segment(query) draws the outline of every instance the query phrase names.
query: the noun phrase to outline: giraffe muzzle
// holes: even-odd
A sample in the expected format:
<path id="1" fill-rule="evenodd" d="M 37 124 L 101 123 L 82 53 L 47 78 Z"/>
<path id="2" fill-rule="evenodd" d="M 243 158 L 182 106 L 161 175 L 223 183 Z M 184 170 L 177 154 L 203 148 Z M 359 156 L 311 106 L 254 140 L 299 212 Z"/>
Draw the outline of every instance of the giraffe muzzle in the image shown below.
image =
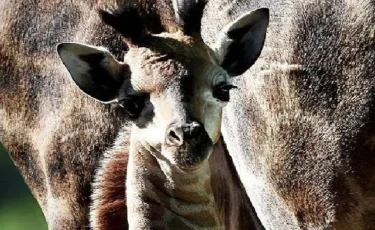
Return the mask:
<path id="1" fill-rule="evenodd" d="M 196 121 L 191 121 L 184 124 L 171 124 L 167 130 L 166 134 L 165 143 L 165 148 L 172 156 L 177 166 L 184 170 L 194 169 L 199 167 L 203 161 L 207 159 L 212 151 L 213 147 L 213 143 L 205 129 L 203 125 Z"/>

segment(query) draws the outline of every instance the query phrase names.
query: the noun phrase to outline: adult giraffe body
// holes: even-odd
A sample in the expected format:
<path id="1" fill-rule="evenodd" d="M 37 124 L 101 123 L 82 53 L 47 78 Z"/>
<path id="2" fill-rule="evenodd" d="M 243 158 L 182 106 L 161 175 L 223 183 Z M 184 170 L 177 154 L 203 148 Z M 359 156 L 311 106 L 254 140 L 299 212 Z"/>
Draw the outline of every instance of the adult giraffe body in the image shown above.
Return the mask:
<path id="1" fill-rule="evenodd" d="M 216 32 L 223 26 L 254 5 L 263 4 L 271 8 L 271 23 L 262 57 L 246 77 L 237 78 L 233 83 L 241 87 L 231 95 L 233 100 L 225 110 L 223 130 L 234 164 L 259 217 L 266 229 L 374 229 L 374 149 L 373 145 L 374 115 L 374 0 L 351 0 L 311 0 L 235 1 L 223 0 L 208 2 L 207 20 L 215 20 L 215 24 L 203 23 L 204 32 L 215 31 L 203 37 L 211 42 Z M 1 66 L 1 74 L 15 73 L 17 79 L 25 75 L 25 69 L 35 77 L 24 80 L 1 80 L 1 98 L 7 98 L 9 108 L 30 108 L 16 112 L 0 110 L 3 124 L 11 118 L 17 120 L 18 128 L 13 128 L 10 136 L 2 137 L 9 150 L 19 149 L 20 156 L 17 164 L 30 186 L 35 188 L 34 193 L 44 207 L 47 218 L 53 220 L 53 210 L 59 207 L 62 214 L 74 211 L 73 219 L 64 219 L 82 226 L 87 222 L 87 203 L 88 187 L 82 194 L 69 193 L 76 190 L 60 184 L 48 185 L 45 177 L 60 177 L 63 184 L 70 180 L 70 184 L 82 188 L 89 185 L 97 160 L 105 147 L 101 139 L 107 139 L 107 143 L 113 143 L 114 137 L 112 124 L 119 119 L 109 112 L 109 108 L 90 102 L 72 87 L 64 90 L 73 92 L 70 100 L 56 100 L 63 90 L 57 87 L 49 100 L 61 102 L 59 120 L 53 119 L 57 109 L 46 107 L 46 117 L 51 117 L 37 131 L 29 130 L 27 124 L 36 122 L 31 112 L 37 101 L 33 97 L 46 98 L 43 94 L 33 92 L 28 85 L 34 85 L 46 76 L 55 76 L 54 84 L 58 85 L 64 82 L 62 67 L 56 59 L 51 58 L 54 42 L 70 40 L 78 35 L 91 44 L 106 45 L 115 53 L 121 51 L 118 36 L 105 28 L 100 28 L 118 39 L 104 38 L 97 34 L 87 32 L 89 27 L 95 27 L 93 2 L 73 3 L 39 3 L 45 6 L 38 9 L 24 3 L 17 3 L 13 9 L 3 0 L 1 7 L 1 18 L 17 22 L 12 24 L 1 24 L 1 53 L 15 54 L 5 56 L 5 65 Z M 79 146 L 77 154 L 65 161 L 51 159 L 51 165 L 42 162 L 50 156 L 58 156 L 53 151 L 66 149 L 74 142 Z M 70 130 L 70 136 L 58 137 L 60 118 Z M 53 8 L 61 15 L 76 19 L 51 21 Z M 78 129 L 91 136 L 91 140 L 76 139 Z M 60 203 L 58 194 L 74 194 Z M 32 146 L 25 139 L 37 139 L 38 147 Z M 5 93 L 4 89 L 13 89 L 17 94 Z M 49 205 L 42 197 L 52 196 Z M 92 132 L 94 126 L 99 127 L 100 132 Z M 70 168 L 69 175 L 60 169 Z M 32 34 L 49 34 L 38 38 Z M 111 180 L 105 180 L 111 185 L 116 187 Z M 104 165 L 113 170 L 109 163 Z M 36 154 L 43 151 L 42 157 Z M 102 207 L 110 209 L 110 205 Z"/>
<path id="2" fill-rule="evenodd" d="M 92 207 L 92 227 L 102 229 L 122 229 L 127 226 L 124 188 L 125 174 L 127 173 L 128 218 L 131 229 L 164 227 L 219 228 L 223 226 L 234 229 L 254 227 L 251 206 L 243 190 L 220 136 L 221 110 L 229 99 L 229 76 L 236 76 L 244 72 L 255 62 L 262 48 L 268 21 L 268 11 L 264 9 L 245 14 L 224 28 L 214 49 L 209 48 L 200 37 L 200 25 L 204 4 L 200 1 L 175 1 L 172 8 L 172 1 L 118 1 L 120 11 L 112 12 L 101 11 L 102 20 L 98 16 L 98 9 L 104 5 L 99 1 L 73 1 L 65 2 L 37 1 L 34 5 L 6 0 L 2 5 L 0 16 L 5 22 L 0 29 L 1 48 L 0 105 L 0 137 L 42 208 L 50 229 L 87 229 L 91 189 L 94 171 L 98 169 Z M 58 46 L 58 54 L 69 71 L 76 87 L 57 57 L 55 47 L 59 42 L 78 41 L 82 43 L 65 43 Z M 248 47 L 241 57 L 234 53 L 244 46 Z M 116 58 L 105 48 L 90 45 L 104 45 L 114 53 Z M 106 157 L 103 163 L 98 163 L 105 151 Z M 97 100 L 112 105 L 102 105 L 91 98 Z M 130 48 L 123 61 L 124 52 Z M 131 164 L 127 170 L 127 159 Z M 127 132 L 131 125 L 132 133 Z"/>
<path id="3" fill-rule="evenodd" d="M 266 229 L 284 230 L 305 229 L 317 229 L 364 230 L 375 229 L 375 176 L 374 122 L 375 118 L 375 0 L 297 0 L 247 1 L 238 0 L 235 6 L 229 1 L 223 1 L 215 6 L 229 11 L 212 15 L 217 21 L 218 29 L 226 21 L 242 13 L 249 6 L 266 6 L 270 8 L 271 16 L 265 46 L 260 58 L 245 77 L 235 78 L 234 84 L 242 87 L 231 95 L 233 100 L 224 111 L 223 133 L 235 166 L 259 218 Z"/>

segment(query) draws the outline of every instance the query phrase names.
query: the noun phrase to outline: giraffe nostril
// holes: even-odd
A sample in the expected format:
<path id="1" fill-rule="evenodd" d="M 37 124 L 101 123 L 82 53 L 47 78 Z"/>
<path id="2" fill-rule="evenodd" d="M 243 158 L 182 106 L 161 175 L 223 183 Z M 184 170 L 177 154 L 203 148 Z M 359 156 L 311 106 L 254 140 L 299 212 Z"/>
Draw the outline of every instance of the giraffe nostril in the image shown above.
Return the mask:
<path id="1" fill-rule="evenodd" d="M 173 138 L 177 140 L 177 141 L 181 141 L 179 137 L 177 135 L 172 129 L 169 134 L 171 138 Z"/>
<path id="2" fill-rule="evenodd" d="M 183 144 L 184 140 L 183 141 L 184 135 L 182 129 L 177 127 L 172 127 L 167 131 L 166 143 L 171 146 L 181 146 Z"/>
<path id="3" fill-rule="evenodd" d="M 200 123 L 193 121 L 182 125 L 178 125 L 174 124 L 170 126 L 166 133 L 166 139 L 165 141 L 167 145 L 172 146 L 181 146 L 186 142 L 192 144 L 193 142 L 196 143 L 203 141 L 205 132 L 206 134 L 204 127 Z"/>

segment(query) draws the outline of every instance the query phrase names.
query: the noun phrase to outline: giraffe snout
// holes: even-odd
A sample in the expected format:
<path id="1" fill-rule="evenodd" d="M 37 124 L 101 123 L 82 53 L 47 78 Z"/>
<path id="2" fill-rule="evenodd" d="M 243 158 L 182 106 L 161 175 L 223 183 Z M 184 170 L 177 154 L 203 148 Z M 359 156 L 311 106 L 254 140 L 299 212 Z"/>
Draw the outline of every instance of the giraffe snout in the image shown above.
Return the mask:
<path id="1" fill-rule="evenodd" d="M 203 162 L 209 157 L 211 152 L 213 148 L 213 144 L 210 138 L 203 125 L 196 121 L 189 121 L 183 124 L 173 123 L 169 126 L 166 132 L 165 143 L 163 152 L 172 159 L 171 161 L 179 167 L 184 170 L 198 169 Z"/>
<path id="2" fill-rule="evenodd" d="M 185 143 L 197 142 L 206 141 L 204 137 L 207 135 L 207 134 L 203 126 L 199 123 L 195 121 L 194 121 L 181 125 L 177 124 L 173 124 L 167 129 L 166 138 L 166 144 L 170 146 L 174 146 L 178 147 L 183 145 Z"/>

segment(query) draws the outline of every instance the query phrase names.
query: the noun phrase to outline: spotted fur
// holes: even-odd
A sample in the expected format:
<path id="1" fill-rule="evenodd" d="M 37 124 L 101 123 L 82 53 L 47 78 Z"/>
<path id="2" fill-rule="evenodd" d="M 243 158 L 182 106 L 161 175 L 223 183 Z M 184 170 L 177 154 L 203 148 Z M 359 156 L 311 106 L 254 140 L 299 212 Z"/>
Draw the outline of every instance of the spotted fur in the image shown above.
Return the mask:
<path id="1" fill-rule="evenodd" d="M 233 1 L 223 1 L 220 6 L 224 11 L 216 16 L 219 22 L 229 20 L 242 12 L 245 5 L 268 6 L 272 12 L 270 25 L 264 51 L 252 70 L 240 78 L 236 78 L 235 83 L 242 87 L 232 95 L 233 102 L 225 109 L 223 132 L 232 159 L 247 192 L 262 223 L 266 229 L 284 230 L 299 229 L 374 229 L 374 173 L 373 166 L 375 153 L 372 147 L 374 133 L 375 51 L 374 28 L 375 2 L 371 0 L 352 1 L 348 0 L 277 1 L 238 2 L 233 6 Z"/>
<path id="2" fill-rule="evenodd" d="M 62 64 L 58 59 L 54 49 L 56 44 L 65 41 L 77 41 L 106 46 L 119 60 L 128 49 L 123 36 L 102 22 L 97 13 L 99 8 L 106 8 L 107 1 L 72 1 L 68 3 L 57 1 L 52 2 L 40 0 L 32 4 L 10 1 L 1 2 L 0 17 L 3 22 L 0 29 L 0 54 L 4 61 L 0 64 L 0 137 L 42 208 L 50 229 L 85 229 L 89 227 L 89 219 L 88 215 L 91 193 L 94 199 L 93 207 L 98 207 L 92 217 L 99 227 L 126 227 L 126 218 L 121 224 L 119 221 L 126 211 L 126 206 L 119 206 L 125 199 L 125 193 L 120 192 L 126 186 L 120 182 L 126 170 L 127 142 L 129 137 L 125 131 L 127 126 L 127 118 L 121 110 L 110 105 L 103 105 L 82 94 L 78 88 L 74 86 Z M 153 15 L 156 11 L 161 17 L 160 24 L 147 27 L 147 31 L 158 30 L 158 26 L 170 31 L 173 35 L 155 37 L 151 42 L 154 46 L 151 50 L 156 53 L 167 49 L 178 50 L 185 55 L 180 57 L 181 62 L 197 57 L 209 62 L 215 61 L 210 55 L 207 48 L 202 41 L 197 42 L 193 39 L 175 32 L 184 24 L 174 24 L 171 15 L 163 11 L 171 8 L 173 4 L 147 1 L 140 1 L 147 15 Z M 223 221 L 235 226 L 238 219 L 257 218 L 252 213 L 251 206 L 243 191 L 228 157 L 220 159 L 229 167 L 219 172 L 213 172 L 214 178 L 221 177 L 223 184 L 216 185 L 226 187 L 233 186 L 241 198 L 236 200 L 237 195 L 226 194 L 224 189 L 212 188 L 216 183 L 211 185 L 209 176 L 204 187 L 211 196 L 223 201 L 228 196 L 233 203 L 223 202 L 220 212 L 224 215 L 234 209 L 233 219 Z M 92 193 L 93 176 L 98 168 L 111 174 L 120 173 L 114 177 L 99 173 L 94 184 L 94 189 L 104 185 L 112 194 Z M 104 152 L 113 156 L 117 165 L 105 160 L 99 164 Z M 196 214 L 192 217 L 199 224 L 201 217 L 211 218 L 202 212 L 202 217 Z M 186 222 L 177 219 L 170 221 L 178 226 L 185 226 Z M 202 71 L 207 70 L 198 66 L 190 66 Z M 214 216 L 212 227 L 218 224 Z M 253 225 L 249 222 L 244 222 L 247 228 Z M 214 209 L 218 205 L 211 199 Z M 195 50 L 189 47 L 197 45 Z M 154 56 L 146 56 L 151 60 Z M 165 69 L 164 63 L 160 68 Z M 198 114 L 203 111 L 194 111 Z"/>

